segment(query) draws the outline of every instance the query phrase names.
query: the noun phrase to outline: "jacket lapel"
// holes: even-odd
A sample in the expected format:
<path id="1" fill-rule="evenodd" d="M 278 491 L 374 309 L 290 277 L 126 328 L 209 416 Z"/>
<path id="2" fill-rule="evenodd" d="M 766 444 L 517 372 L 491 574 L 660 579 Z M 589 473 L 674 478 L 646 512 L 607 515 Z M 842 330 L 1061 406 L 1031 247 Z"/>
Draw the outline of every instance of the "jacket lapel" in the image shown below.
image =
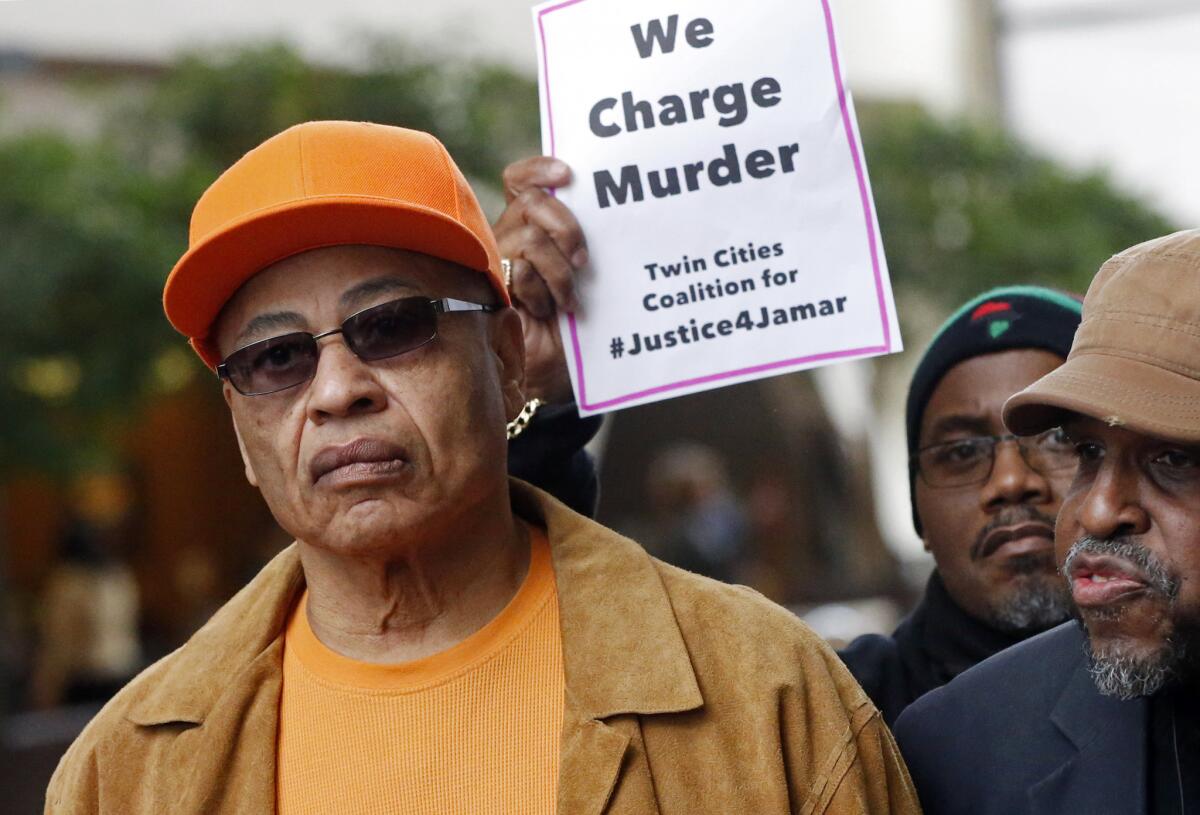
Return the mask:
<path id="1" fill-rule="evenodd" d="M 1124 701 L 1102 695 L 1096 690 L 1085 661 L 1081 659 L 1051 714 L 1051 719 L 1074 748 L 1061 765 L 1029 790 L 1031 810 L 1036 815 L 1055 815 L 1068 812 L 1120 812 L 1132 815 L 1145 815 L 1147 786 L 1145 746 L 1148 718 L 1147 701 L 1143 699 Z"/>
<path id="2" fill-rule="evenodd" d="M 282 638 L 230 682 L 228 703 L 215 706 L 198 734 L 202 742 L 188 750 L 190 776 L 178 812 L 229 815 L 252 812 L 273 813 L 276 807 L 276 766 L 279 699 L 281 690 Z"/>
<path id="3" fill-rule="evenodd" d="M 559 813 L 577 813 L 581 815 L 598 815 L 605 810 L 613 794 L 631 738 L 628 728 L 617 728 L 595 719 L 570 721 L 564 720 L 557 809 Z"/>
<path id="4" fill-rule="evenodd" d="M 126 716 L 143 729 L 182 728 L 157 767 L 150 770 L 171 777 L 155 787 L 175 792 L 180 800 L 160 802 L 159 810 L 183 813 L 270 813 L 275 811 L 275 765 L 279 702 L 282 679 L 283 624 L 304 582 L 298 554 L 294 544 L 275 558 L 255 579 L 224 606 L 175 656 L 166 672 Z"/>
<path id="5" fill-rule="evenodd" d="M 520 483 L 513 482 L 514 506 L 520 516 L 545 525 L 551 545 L 560 608 L 566 693 L 560 770 L 558 811 L 566 815 L 602 813 L 614 803 L 621 789 L 622 775 L 638 765 L 626 759 L 638 730 L 637 716 L 683 712 L 701 707 L 703 700 L 689 656 L 660 576 L 651 558 L 640 546 L 568 510 Z M 639 812 L 655 812 L 653 798 L 634 807 Z M 649 789 L 649 785 L 629 785 L 631 790 Z"/>

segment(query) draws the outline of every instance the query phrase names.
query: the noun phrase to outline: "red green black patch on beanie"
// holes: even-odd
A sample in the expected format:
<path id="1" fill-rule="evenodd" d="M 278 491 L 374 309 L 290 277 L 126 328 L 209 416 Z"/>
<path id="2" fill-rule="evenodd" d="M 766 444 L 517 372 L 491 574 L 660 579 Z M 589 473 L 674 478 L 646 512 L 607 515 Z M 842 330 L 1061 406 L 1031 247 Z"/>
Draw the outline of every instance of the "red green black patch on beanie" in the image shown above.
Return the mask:
<path id="1" fill-rule="evenodd" d="M 971 315 L 970 319 L 973 324 L 982 323 L 989 336 L 994 340 L 998 339 L 1011 328 L 1012 322 L 1020 316 L 1013 308 L 1011 303 L 1005 301 L 991 300 L 975 308 Z"/>

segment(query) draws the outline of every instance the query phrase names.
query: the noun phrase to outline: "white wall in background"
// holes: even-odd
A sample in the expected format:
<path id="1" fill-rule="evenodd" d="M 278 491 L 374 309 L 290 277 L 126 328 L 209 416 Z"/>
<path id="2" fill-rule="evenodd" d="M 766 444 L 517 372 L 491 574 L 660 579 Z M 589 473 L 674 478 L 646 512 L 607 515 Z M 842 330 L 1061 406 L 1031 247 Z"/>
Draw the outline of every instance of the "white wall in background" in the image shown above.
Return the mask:
<path id="1" fill-rule="evenodd" d="M 1149 199 L 1183 227 L 1200 226 L 1200 165 L 1196 146 L 1200 132 L 1200 106 L 1196 101 L 1196 79 L 1200 74 L 1200 2 L 1194 13 L 1115 23 L 1012 32 L 1005 44 L 1008 121 L 1020 136 L 1070 166 L 1081 169 L 1107 167 L 1121 188 Z M 1109 5 L 1136 6 L 1136 0 Z"/>

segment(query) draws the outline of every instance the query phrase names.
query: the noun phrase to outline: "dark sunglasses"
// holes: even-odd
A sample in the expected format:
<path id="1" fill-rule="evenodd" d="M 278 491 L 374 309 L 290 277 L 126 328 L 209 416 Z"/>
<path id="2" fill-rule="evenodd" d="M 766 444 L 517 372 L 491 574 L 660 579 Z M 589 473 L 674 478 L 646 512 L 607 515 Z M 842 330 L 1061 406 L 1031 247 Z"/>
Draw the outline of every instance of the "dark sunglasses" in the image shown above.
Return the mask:
<path id="1" fill-rule="evenodd" d="M 450 298 L 434 299 L 419 297 L 405 297 L 368 308 L 349 316 L 338 328 L 317 334 L 294 332 L 252 343 L 233 352 L 217 366 L 218 377 L 229 381 L 238 392 L 247 396 L 265 395 L 287 389 L 308 381 L 315 375 L 320 351 L 317 340 L 341 333 L 347 346 L 360 360 L 371 361 L 393 357 L 419 348 L 437 337 L 437 315 L 455 312 L 496 312 L 504 306 L 479 304 Z"/>

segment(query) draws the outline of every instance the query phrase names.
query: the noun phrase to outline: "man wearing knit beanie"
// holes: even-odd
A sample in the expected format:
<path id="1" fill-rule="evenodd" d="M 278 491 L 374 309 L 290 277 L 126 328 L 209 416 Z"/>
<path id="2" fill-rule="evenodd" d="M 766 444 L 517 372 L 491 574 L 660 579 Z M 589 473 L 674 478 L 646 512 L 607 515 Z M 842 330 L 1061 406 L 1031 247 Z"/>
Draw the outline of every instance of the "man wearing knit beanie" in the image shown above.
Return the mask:
<path id="1" fill-rule="evenodd" d="M 1006 433 L 1000 413 L 1006 399 L 1064 362 L 1080 319 L 1081 302 L 1075 297 L 1042 287 L 1018 286 L 990 290 L 960 307 L 939 330 L 920 361 L 911 383 L 905 411 L 914 525 L 936 563 L 922 600 L 891 636 L 866 635 L 855 640 L 840 655 L 891 724 L 910 703 L 988 656 L 1067 619 L 1069 598 L 1056 575 L 1052 549 L 1055 518 L 1075 463 L 1071 448 L 1056 429 L 1019 441 Z"/>

